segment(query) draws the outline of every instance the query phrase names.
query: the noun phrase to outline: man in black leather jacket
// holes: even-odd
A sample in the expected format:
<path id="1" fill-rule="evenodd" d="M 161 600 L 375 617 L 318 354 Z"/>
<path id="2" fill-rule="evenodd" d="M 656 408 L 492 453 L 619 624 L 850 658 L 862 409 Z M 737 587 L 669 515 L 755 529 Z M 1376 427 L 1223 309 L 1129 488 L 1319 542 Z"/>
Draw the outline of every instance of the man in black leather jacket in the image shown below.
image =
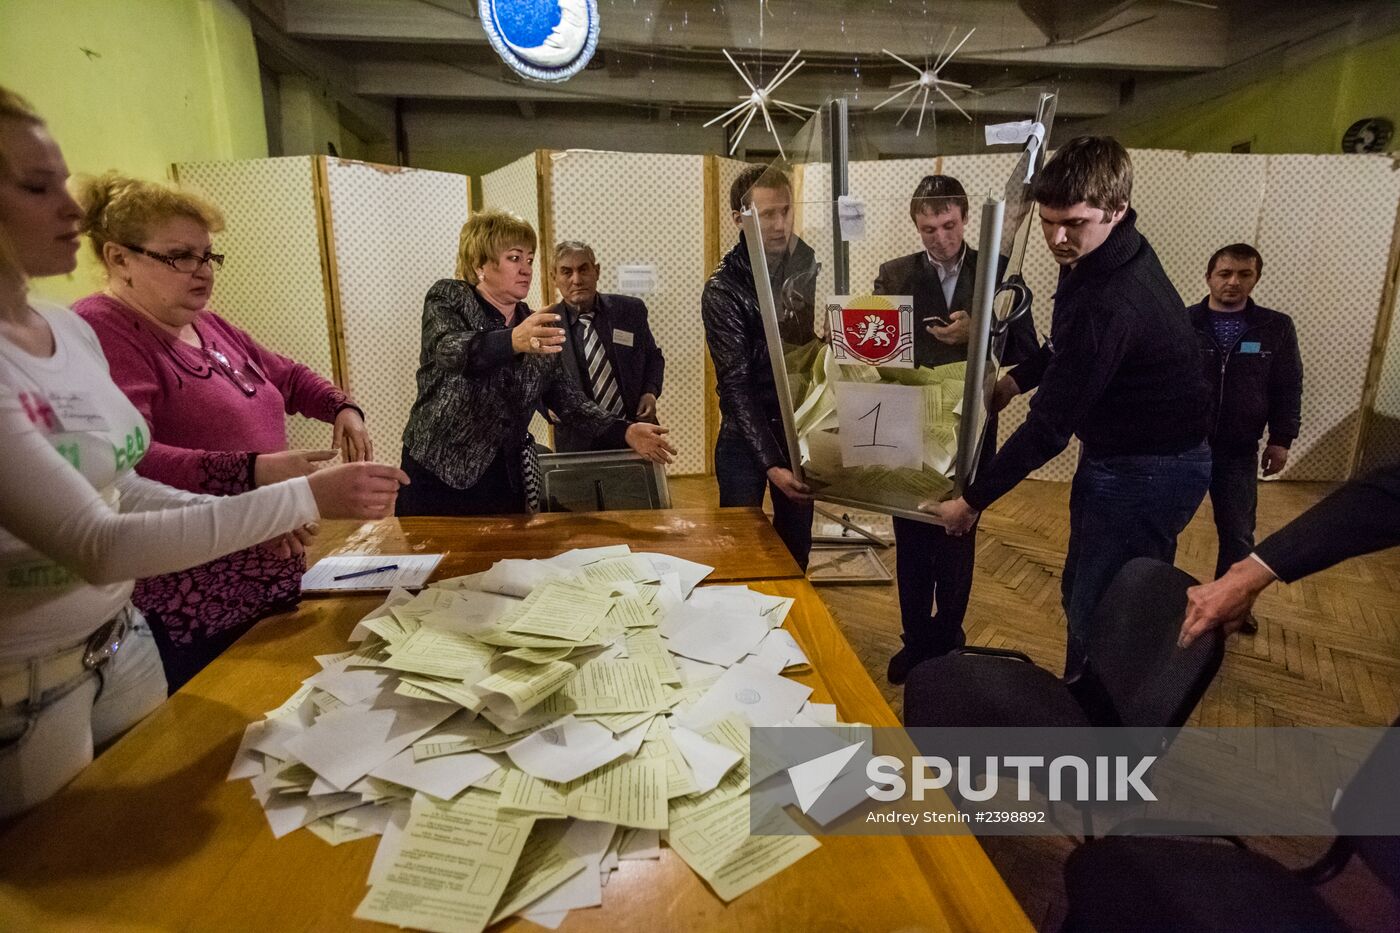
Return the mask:
<path id="1" fill-rule="evenodd" d="M 703 290 L 702 313 L 707 342 L 716 373 L 716 386 L 722 418 L 715 450 L 715 468 L 721 507 L 762 506 L 765 488 L 771 489 L 775 529 L 798 564 L 805 569 L 811 546 L 812 496 L 808 487 L 796 479 L 789 462 L 764 325 L 760 313 L 747 244 L 741 232 L 739 243 L 725 255 Z M 730 202 L 734 223 L 740 223 L 742 211 L 752 205 L 758 213 L 774 296 L 786 304 L 781 330 L 785 342 L 800 343 L 813 339 L 811 312 L 814 281 L 815 255 L 811 247 L 792 234 L 792 191 L 789 179 L 780 171 L 756 164 L 745 170 L 731 186 Z"/>

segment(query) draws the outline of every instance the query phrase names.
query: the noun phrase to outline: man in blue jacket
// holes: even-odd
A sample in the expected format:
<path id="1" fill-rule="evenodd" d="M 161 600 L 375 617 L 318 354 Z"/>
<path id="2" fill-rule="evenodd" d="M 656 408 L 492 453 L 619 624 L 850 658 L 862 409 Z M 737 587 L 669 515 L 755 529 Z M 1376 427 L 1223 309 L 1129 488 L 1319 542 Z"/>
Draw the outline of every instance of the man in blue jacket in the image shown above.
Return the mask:
<path id="1" fill-rule="evenodd" d="M 1295 327 L 1288 315 L 1257 305 L 1250 296 L 1262 273 L 1262 255 L 1249 244 L 1237 243 L 1218 249 L 1209 260 L 1206 277 L 1209 293 L 1205 299 L 1188 309 L 1198 336 L 1207 381 L 1211 388 L 1211 419 L 1212 477 L 1209 491 L 1219 543 L 1215 575 L 1217 579 L 1254 549 L 1258 469 L 1266 476 L 1278 473 L 1287 462 L 1290 445 L 1299 432 L 1303 372 Z M 1261 459 L 1258 446 L 1267 426 L 1268 436 Z M 1244 629 L 1253 631 L 1253 620 L 1245 619 Z"/>

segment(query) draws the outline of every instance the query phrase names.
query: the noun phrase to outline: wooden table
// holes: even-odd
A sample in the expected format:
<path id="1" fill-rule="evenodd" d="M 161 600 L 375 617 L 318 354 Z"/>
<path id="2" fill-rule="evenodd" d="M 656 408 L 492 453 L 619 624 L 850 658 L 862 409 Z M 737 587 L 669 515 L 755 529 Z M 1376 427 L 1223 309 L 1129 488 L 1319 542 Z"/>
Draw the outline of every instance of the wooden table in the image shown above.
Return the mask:
<path id="1" fill-rule="evenodd" d="M 689 509 L 618 511 L 595 513 L 545 513 L 532 516 L 453 518 L 407 518 L 374 523 L 326 522 L 311 557 L 344 551 L 375 553 L 447 553 L 436 574 L 439 578 L 484 570 L 499 559 L 548 557 L 575 548 L 627 543 L 636 551 L 659 551 L 716 567 L 706 582 L 734 582 L 803 576 L 762 511 L 756 508 L 697 508 Z"/>
<path id="2" fill-rule="evenodd" d="M 29 930 L 234 931 L 392 929 L 354 920 L 377 838 L 330 847 L 307 831 L 274 840 L 246 781 L 224 781 L 245 725 L 284 701 L 317 667 L 313 655 L 343 650 L 350 629 L 378 601 L 375 596 L 306 600 L 297 612 L 264 621 L 226 652 L 55 797 L 0 833 L 0 928 Z M 823 838 L 818 851 L 726 906 L 667 848 L 659 862 L 624 861 L 606 889 L 604 908 L 572 912 L 563 931 L 672 930 L 1031 930 L 1029 922 L 973 837 L 848 836 Z M 813 687 L 815 702 L 835 702 L 843 719 L 891 727 L 899 724 L 809 583 L 794 577 L 753 582 L 754 589 L 797 599 L 787 624 L 813 663 L 814 672 L 798 678 Z M 671 521 L 710 541 L 750 525 L 749 517 L 720 511 L 713 526 L 682 516 L 653 516 L 662 526 Z M 549 518 L 559 549 L 599 541 L 597 517 Z M 478 542 L 462 540 L 444 520 L 423 533 L 464 558 L 463 572 L 477 569 Z M 699 554 L 690 540 L 649 540 L 647 548 L 741 569 L 728 554 Z M 765 555 L 782 546 L 765 522 L 761 537 Z M 503 553 L 527 553 L 502 539 L 495 546 Z M 507 928 L 537 929 L 516 919 Z"/>

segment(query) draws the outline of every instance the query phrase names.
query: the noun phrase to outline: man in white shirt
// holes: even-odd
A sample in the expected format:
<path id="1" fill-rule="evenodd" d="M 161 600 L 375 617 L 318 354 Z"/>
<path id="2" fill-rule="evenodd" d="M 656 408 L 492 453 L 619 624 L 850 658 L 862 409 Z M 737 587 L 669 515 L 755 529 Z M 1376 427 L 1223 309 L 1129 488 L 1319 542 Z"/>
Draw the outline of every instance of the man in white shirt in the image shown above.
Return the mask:
<path id="1" fill-rule="evenodd" d="M 883 263 L 872 288 L 875 294 L 912 296 L 915 316 L 915 365 L 930 367 L 965 361 L 978 253 L 963 240 L 969 203 L 964 188 L 954 177 L 932 174 L 921 179 L 910 200 L 910 215 L 922 243 L 920 251 Z M 974 536 L 951 537 L 939 526 L 895 516 L 896 562 L 904 646 L 890 661 L 888 675 L 891 684 L 902 684 L 909 670 L 920 662 L 946 653 L 964 644 L 963 620 L 970 596 L 975 552 Z M 1010 366 L 1034 354 L 1038 343 L 1030 315 L 1024 315 L 1012 323 L 1001 363 Z M 996 430 L 994 414 L 987 433 L 983 457 L 990 457 L 995 448 Z"/>

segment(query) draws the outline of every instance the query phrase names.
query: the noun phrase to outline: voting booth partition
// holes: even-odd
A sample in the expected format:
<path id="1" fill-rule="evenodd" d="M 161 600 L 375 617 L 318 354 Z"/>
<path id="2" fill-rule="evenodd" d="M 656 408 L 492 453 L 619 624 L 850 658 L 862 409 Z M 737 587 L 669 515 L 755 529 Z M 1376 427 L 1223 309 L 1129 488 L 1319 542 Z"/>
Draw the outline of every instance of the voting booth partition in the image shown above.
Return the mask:
<path id="1" fill-rule="evenodd" d="M 1400 455 L 1400 338 L 1389 325 L 1396 298 L 1396 214 L 1400 177 L 1386 156 L 1202 154 L 1134 149 L 1134 197 L 1141 227 L 1186 302 L 1204 298 L 1206 260 L 1228 242 L 1253 242 L 1266 258 L 1255 300 L 1293 316 L 1306 369 L 1302 429 L 1283 479 L 1336 481 Z M 177 180 L 207 195 L 224 211 L 228 225 L 215 241 L 228 256 L 211 306 L 267 344 L 339 383 L 365 406 L 379 460 L 397 462 L 403 422 L 414 397 L 422 297 L 435 279 L 454 275 L 456 240 L 470 208 L 466 176 L 380 166 L 325 156 L 181 164 L 174 167 Z M 540 151 L 482 176 L 483 203 L 519 214 L 539 230 L 542 245 L 531 307 L 554 301 L 548 253 L 560 238 L 589 241 L 599 255 L 602 291 L 630 289 L 647 303 L 654 333 L 668 360 L 660 413 L 681 451 L 671 475 L 709 473 L 719 418 L 698 303 L 706 277 L 740 234 L 729 209 L 729 188 L 746 163 L 731 158 L 589 151 Z M 937 173 L 958 177 L 974 202 L 965 231 L 970 244 L 979 237 L 981 196 L 1001 190 L 1020 152 L 849 162 L 849 189 L 854 197 L 892 205 L 908 198 L 922 176 Z M 907 213 L 870 214 L 864 236 L 849 243 L 852 270 L 864 270 L 921 248 Z M 1058 269 L 1032 229 L 1021 272 L 1035 296 L 1031 311 L 1039 334 L 1048 333 Z M 792 168 L 798 201 L 827 196 L 829 180 L 820 164 Z M 293 446 L 319 448 L 329 440 L 328 427 L 294 416 L 289 427 Z M 1033 475 L 1067 482 L 1076 464 L 1075 444 Z M 1002 441 L 1024 420 L 1027 399 L 1015 399 L 999 421 Z M 547 444 L 550 432 L 539 418 L 535 436 Z M 851 281 L 851 288 L 868 290 L 873 282 Z"/>
<path id="2" fill-rule="evenodd" d="M 1400 177 L 1387 156 L 1200 154 L 1161 150 L 1131 150 L 1134 167 L 1133 203 L 1141 228 L 1186 304 L 1204 299 L 1206 263 L 1215 249 L 1233 242 L 1253 243 L 1265 257 L 1265 270 L 1254 296 L 1257 303 L 1289 313 L 1296 324 L 1305 372 L 1301 431 L 1282 479 L 1338 482 L 1351 476 L 1358 460 L 1363 468 L 1400 457 L 1400 350 L 1389 324 L 1396 300 L 1397 203 L 1400 199 Z M 1007 152 L 912 160 L 856 161 L 849 164 L 850 192 L 870 204 L 910 197 L 921 176 L 940 172 L 960 179 L 973 202 L 965 236 L 974 246 L 980 233 L 979 199 L 1003 185 L 1019 154 Z M 874 284 L 854 281 L 854 272 L 920 249 L 918 237 L 906 214 L 899 223 L 869 214 L 864 237 L 849 244 L 854 291 Z M 1059 269 L 1033 229 L 1021 272 L 1035 296 L 1032 312 L 1038 333 L 1047 335 Z M 1036 478 L 1068 482 L 1078 461 L 1076 443 L 1032 475 Z M 810 200 L 814 186 L 830 186 L 822 165 L 796 168 L 800 201 Z M 1019 396 L 1002 415 L 999 434 L 1003 442 L 1024 419 L 1029 399 Z M 805 224 L 830 222 L 809 213 L 799 219 L 799 236 Z M 1362 439 L 1362 424 L 1374 424 Z M 1375 415 L 1367 417 L 1374 395 Z"/>
<path id="3" fill-rule="evenodd" d="M 698 298 L 708 272 L 705 251 L 706 204 L 700 194 L 705 188 L 706 157 L 698 156 L 572 150 L 560 152 L 540 151 L 482 177 L 484 206 L 508 210 L 530 221 L 540 233 L 541 249 L 536 262 L 536 280 L 540 289 L 539 308 L 557 301 L 550 268 L 554 243 L 575 239 L 592 245 L 601 267 L 599 291 L 634 295 L 647 303 L 651 331 L 666 357 L 664 384 L 657 411 L 679 453 L 669 470 L 672 475 L 704 474 L 710 471 L 706 421 L 706 365 Z M 541 418 L 531 428 L 537 439 L 543 439 Z"/>
<path id="4" fill-rule="evenodd" d="M 363 409 L 379 462 L 399 463 L 402 430 L 415 397 L 423 298 L 434 281 L 454 276 L 457 239 L 470 210 L 469 178 L 462 175 L 387 166 L 323 156 L 175 164 L 175 180 L 209 198 L 225 213 L 226 229 L 215 236 L 215 248 L 229 257 L 217 276 L 212 308 L 268 346 L 339 384 Z M 289 442 L 293 448 L 328 448 L 331 427 L 296 415 L 289 417 Z"/>
<path id="5" fill-rule="evenodd" d="M 1382 303 L 1383 312 L 1378 323 L 1369 371 L 1365 412 L 1368 417 L 1363 421 L 1357 468 L 1359 474 L 1385 465 L 1400 462 L 1400 328 L 1396 327 L 1395 316 L 1400 300 L 1400 206 L 1396 207 L 1395 232 L 1386 273 Z"/>

